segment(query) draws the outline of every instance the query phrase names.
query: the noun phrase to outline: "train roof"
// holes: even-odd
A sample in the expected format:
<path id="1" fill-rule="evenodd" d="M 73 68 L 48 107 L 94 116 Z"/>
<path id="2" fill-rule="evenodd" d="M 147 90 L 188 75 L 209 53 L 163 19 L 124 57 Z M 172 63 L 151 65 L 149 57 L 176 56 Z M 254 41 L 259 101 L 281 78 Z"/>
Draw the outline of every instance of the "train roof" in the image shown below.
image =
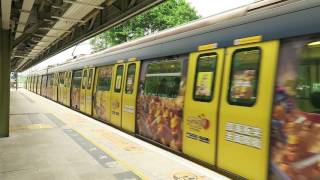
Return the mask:
<path id="1" fill-rule="evenodd" d="M 181 54 L 185 54 L 196 51 L 199 45 L 217 43 L 219 48 L 224 47 L 232 46 L 235 39 L 252 36 L 261 35 L 264 41 L 292 37 L 307 34 L 312 34 L 320 32 L 320 0 L 269 0 L 267 1 L 261 1 L 219 14 L 198 20 L 173 28 L 109 48 L 94 54 L 83 56 L 63 65 L 39 71 L 33 72 L 33 74 L 42 74 L 79 69 L 86 67 L 98 66 L 116 63 L 117 60 L 126 60 L 132 58 L 136 58 L 139 60 L 145 60 L 168 56 L 172 56 Z"/>

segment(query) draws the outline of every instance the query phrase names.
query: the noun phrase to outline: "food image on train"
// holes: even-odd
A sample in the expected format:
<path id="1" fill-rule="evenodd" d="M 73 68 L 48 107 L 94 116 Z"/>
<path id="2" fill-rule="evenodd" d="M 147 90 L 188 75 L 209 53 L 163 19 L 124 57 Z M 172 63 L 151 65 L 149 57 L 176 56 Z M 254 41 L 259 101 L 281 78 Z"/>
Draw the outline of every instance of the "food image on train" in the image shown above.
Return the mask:
<path id="1" fill-rule="evenodd" d="M 195 96 L 210 96 L 211 90 L 211 83 L 213 79 L 213 72 L 199 72 L 197 76 L 197 81 L 195 93 Z"/>
<path id="2" fill-rule="evenodd" d="M 271 163 L 274 177 L 284 179 L 316 179 L 320 177 L 320 90 L 318 86 L 320 82 L 320 74 L 317 74 L 320 68 L 320 46 L 313 46 L 311 43 L 320 39 L 301 38 L 295 41 L 288 41 L 283 43 L 280 58 L 281 63 L 279 64 L 277 85 L 275 95 L 272 118 L 272 132 Z"/>
<path id="3" fill-rule="evenodd" d="M 142 79 L 137 102 L 138 111 L 137 112 L 137 125 L 139 134 L 158 142 L 180 152 L 182 148 L 182 117 L 184 89 L 184 84 L 182 76 L 182 60 L 175 61 L 163 61 L 147 64 L 143 64 L 142 71 L 143 76 Z"/>
<path id="4" fill-rule="evenodd" d="M 110 121 L 109 116 L 110 118 L 110 111 L 108 108 L 110 105 L 110 97 L 107 97 L 107 91 L 110 91 L 111 84 L 112 70 L 112 66 L 106 66 L 108 67 L 104 67 L 98 68 L 97 73 L 96 89 L 93 95 L 93 116 L 104 121 Z"/>
<path id="5" fill-rule="evenodd" d="M 243 101 L 253 101 L 256 97 L 254 90 L 255 88 L 256 90 L 257 74 L 257 70 L 256 70 L 254 65 L 259 63 L 257 63 L 257 62 L 259 58 L 259 50 L 250 50 L 248 51 L 235 53 L 234 60 L 233 68 L 234 70 L 232 77 L 229 101 L 232 103 L 232 102 Z"/>

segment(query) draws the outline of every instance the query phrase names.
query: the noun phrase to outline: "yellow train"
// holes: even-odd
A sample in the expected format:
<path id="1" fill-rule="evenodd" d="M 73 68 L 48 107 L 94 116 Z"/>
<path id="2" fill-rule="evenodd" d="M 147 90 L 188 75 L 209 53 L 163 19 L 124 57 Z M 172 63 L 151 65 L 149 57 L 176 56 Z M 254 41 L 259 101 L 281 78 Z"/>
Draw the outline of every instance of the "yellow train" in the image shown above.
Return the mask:
<path id="1" fill-rule="evenodd" d="M 76 110 L 184 156 L 211 167 L 215 170 L 240 178 L 261 180 L 266 179 L 315 179 L 320 177 L 320 12 L 320 0 L 303 0 L 258 2 L 221 14 L 203 19 L 120 45 L 95 54 L 82 57 L 63 65 L 32 73 L 28 77 L 26 85 L 27 89 Z"/>

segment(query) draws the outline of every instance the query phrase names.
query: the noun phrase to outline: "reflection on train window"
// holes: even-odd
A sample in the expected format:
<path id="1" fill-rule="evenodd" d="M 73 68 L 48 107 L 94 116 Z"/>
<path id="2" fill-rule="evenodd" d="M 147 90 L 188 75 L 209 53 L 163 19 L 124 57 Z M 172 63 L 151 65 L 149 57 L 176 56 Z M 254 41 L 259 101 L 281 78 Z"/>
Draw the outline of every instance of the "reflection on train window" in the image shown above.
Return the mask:
<path id="1" fill-rule="evenodd" d="M 85 89 L 86 88 L 87 78 L 87 70 L 84 70 L 83 72 L 82 85 L 82 89 Z"/>
<path id="2" fill-rule="evenodd" d="M 91 89 L 92 79 L 93 73 L 93 69 L 90 69 L 89 72 L 89 76 L 87 82 L 87 89 Z"/>
<path id="3" fill-rule="evenodd" d="M 110 67 L 105 67 L 98 70 L 98 75 L 97 90 L 100 91 L 110 91 L 111 84 L 112 72 L 112 68 Z"/>
<path id="4" fill-rule="evenodd" d="M 134 84 L 135 74 L 136 65 L 135 63 L 131 64 L 128 67 L 128 69 L 126 83 L 125 93 L 128 94 L 132 94 L 134 89 L 132 88 L 134 88 Z"/>
<path id="5" fill-rule="evenodd" d="M 116 75 L 116 81 L 114 89 L 115 92 L 121 92 L 122 77 L 123 73 L 123 65 L 119 65 L 117 68 Z"/>
<path id="6" fill-rule="evenodd" d="M 228 98 L 228 102 L 233 105 L 246 106 L 252 106 L 255 104 L 257 96 L 257 91 L 259 71 L 259 67 L 261 56 L 261 50 L 257 47 L 250 48 L 240 49 L 236 50 L 233 55 L 231 72 L 229 90 Z"/>
<path id="7" fill-rule="evenodd" d="M 77 70 L 79 71 L 75 71 L 73 76 L 72 83 L 72 87 L 75 88 L 80 88 L 81 84 L 82 72 L 81 70 Z"/>
<path id="8" fill-rule="evenodd" d="M 297 92 L 296 98 L 299 106 L 303 111 L 316 113 L 320 113 L 320 41 L 316 41 L 308 43 L 301 52 L 299 65 L 298 72 L 297 84 L 296 88 Z"/>
<path id="9" fill-rule="evenodd" d="M 209 54 L 203 54 L 198 57 L 195 80 L 194 86 L 194 90 L 193 99 L 197 101 L 208 102 L 212 101 L 214 88 L 215 73 L 217 57 L 217 53 L 211 53 Z"/>
<path id="10" fill-rule="evenodd" d="M 144 88 L 144 91 L 145 95 L 156 96 L 174 98 L 179 94 L 181 77 L 182 62 L 177 60 L 173 61 L 166 61 L 153 63 L 148 65 Z"/>

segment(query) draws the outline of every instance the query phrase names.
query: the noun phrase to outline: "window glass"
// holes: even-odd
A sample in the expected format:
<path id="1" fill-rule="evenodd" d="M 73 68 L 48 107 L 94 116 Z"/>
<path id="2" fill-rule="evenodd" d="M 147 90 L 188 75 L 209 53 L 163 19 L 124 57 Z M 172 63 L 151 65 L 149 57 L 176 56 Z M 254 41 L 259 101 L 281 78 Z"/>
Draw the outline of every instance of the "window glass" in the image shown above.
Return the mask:
<path id="1" fill-rule="evenodd" d="M 110 91 L 111 84 L 112 72 L 112 67 L 102 67 L 104 68 L 99 68 L 98 71 L 97 89 L 99 91 Z"/>
<path id="2" fill-rule="evenodd" d="M 128 94 L 132 94 L 134 89 L 134 83 L 135 77 L 136 65 L 135 63 L 131 64 L 128 67 L 128 69 L 126 83 L 125 93 Z"/>
<path id="3" fill-rule="evenodd" d="M 93 69 L 90 69 L 89 72 L 89 76 L 87 82 L 87 89 L 91 89 L 92 79 L 93 73 Z"/>
<path id="4" fill-rule="evenodd" d="M 123 65 L 121 65 L 117 67 L 116 75 L 115 79 L 116 77 L 115 86 L 115 92 L 121 92 L 122 74 L 123 76 Z"/>
<path id="5" fill-rule="evenodd" d="M 236 50 L 233 55 L 231 72 L 229 90 L 228 100 L 230 104 L 244 106 L 252 106 L 255 104 L 257 96 L 258 76 L 259 67 L 261 55 L 261 50 L 257 47 L 253 48 L 249 48 Z"/>
<path id="6" fill-rule="evenodd" d="M 77 70 L 79 71 L 75 71 L 74 74 L 72 81 L 72 87 L 75 88 L 80 88 L 81 84 L 82 74 L 82 70 Z"/>
<path id="7" fill-rule="evenodd" d="M 320 113 L 320 41 L 311 42 L 306 44 L 303 48 L 300 55 L 300 59 L 299 63 L 297 80 L 296 85 L 296 98 L 299 108 L 306 112 L 315 112 Z"/>
<path id="8" fill-rule="evenodd" d="M 203 54 L 199 56 L 197 63 L 195 80 L 194 89 L 193 99 L 197 101 L 209 102 L 212 100 L 213 96 L 214 87 L 215 73 L 216 68 L 217 54 L 215 53 L 212 53 L 208 54 Z"/>
<path id="9" fill-rule="evenodd" d="M 87 78 L 87 70 L 84 70 L 83 75 L 82 89 L 85 89 L 86 88 Z"/>
<path id="10" fill-rule="evenodd" d="M 182 64 L 181 60 L 176 60 L 172 61 L 165 61 L 152 63 L 148 65 L 144 88 L 144 93 L 145 95 L 156 96 L 174 98 L 179 94 L 180 87 L 181 75 Z"/>

